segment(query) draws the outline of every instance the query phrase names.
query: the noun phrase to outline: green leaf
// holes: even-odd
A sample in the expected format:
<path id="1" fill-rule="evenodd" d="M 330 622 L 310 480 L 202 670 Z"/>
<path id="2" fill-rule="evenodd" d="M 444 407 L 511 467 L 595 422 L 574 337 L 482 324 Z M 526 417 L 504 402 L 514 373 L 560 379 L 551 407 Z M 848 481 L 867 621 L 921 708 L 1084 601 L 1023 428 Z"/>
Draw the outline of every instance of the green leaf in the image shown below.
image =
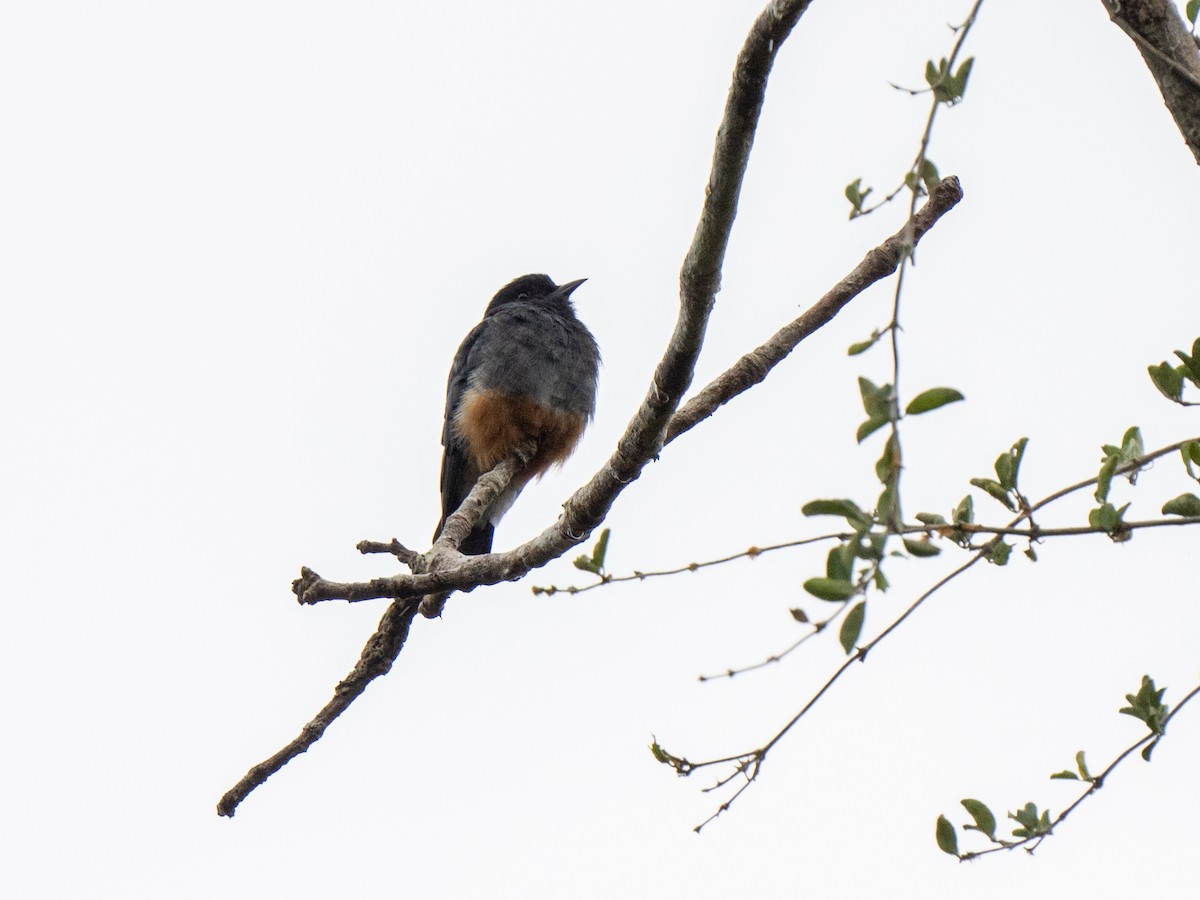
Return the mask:
<path id="1" fill-rule="evenodd" d="M 880 339 L 883 335 L 877 330 L 873 330 L 871 337 L 867 340 L 854 343 L 848 348 L 847 355 L 852 356 L 859 355 L 874 346 Z"/>
<path id="2" fill-rule="evenodd" d="M 968 495 L 963 498 L 955 509 L 952 514 L 952 519 L 955 524 L 969 524 L 973 522 L 973 501 L 972 496 Z"/>
<path id="3" fill-rule="evenodd" d="M 606 527 L 602 530 L 593 550 L 592 557 L 592 562 L 598 571 L 603 571 L 605 560 L 611 529 Z"/>
<path id="4" fill-rule="evenodd" d="M 926 82 L 930 84 L 936 100 L 952 105 L 962 99 L 974 62 L 973 56 L 963 62 L 956 73 L 950 75 L 948 59 L 942 58 L 938 66 L 934 68 L 932 61 L 927 62 L 925 73 Z"/>
<path id="5" fill-rule="evenodd" d="M 1137 695 L 1127 694 L 1126 699 L 1132 705 L 1119 709 L 1120 713 L 1132 716 L 1143 721 L 1154 735 L 1163 735 L 1169 707 L 1161 702 L 1166 689 L 1157 689 L 1152 678 L 1146 674 L 1143 678 Z M 1149 754 L 1143 754 L 1147 759 Z"/>
<path id="6" fill-rule="evenodd" d="M 862 403 L 865 411 L 869 417 L 889 416 L 891 406 L 890 401 L 892 393 L 891 385 L 878 386 L 865 377 L 859 376 L 858 381 Z"/>
<path id="7" fill-rule="evenodd" d="M 994 471 L 996 472 L 1000 487 L 1006 492 L 1014 488 L 1014 471 L 1015 463 L 1012 454 L 1007 452 L 998 456 L 994 464 Z"/>
<path id="8" fill-rule="evenodd" d="M 861 632 L 864 622 L 866 601 L 861 601 L 850 610 L 842 624 L 839 634 L 839 640 L 844 650 L 848 655 L 852 652 Z"/>
<path id="9" fill-rule="evenodd" d="M 938 817 L 936 825 L 936 838 L 937 846 L 945 853 L 958 857 L 957 839 L 955 829 L 944 815 Z"/>
<path id="10" fill-rule="evenodd" d="M 1123 437 L 1121 449 L 1122 460 L 1126 462 L 1134 460 L 1144 456 L 1145 450 L 1140 430 L 1136 425 L 1127 430 Z"/>
<path id="11" fill-rule="evenodd" d="M 922 558 L 932 557 L 940 554 L 941 548 L 927 539 L 918 540 L 909 538 L 903 538 L 903 543 L 906 549 L 912 556 Z"/>
<path id="12" fill-rule="evenodd" d="M 939 387 L 926 390 L 919 394 L 906 407 L 906 415 L 919 415 L 945 405 L 965 399 L 961 393 L 953 388 Z"/>
<path id="13" fill-rule="evenodd" d="M 1148 372 L 1155 386 L 1164 396 L 1173 401 L 1179 402 L 1182 396 L 1183 380 L 1183 375 L 1181 370 L 1164 361 L 1158 365 L 1148 366 Z"/>
<path id="14" fill-rule="evenodd" d="M 1094 496 L 1097 501 L 1103 503 L 1107 500 L 1112 478 L 1120 459 L 1116 453 L 1107 457 L 1100 468 L 1097 480 L 1097 486 Z"/>
<path id="15" fill-rule="evenodd" d="M 998 566 L 1005 566 L 1009 559 L 1013 546 L 1002 541 L 998 541 L 990 545 L 987 551 L 987 557 L 988 561 Z"/>
<path id="16" fill-rule="evenodd" d="M 1101 506 L 1090 511 L 1088 517 L 1089 525 L 1093 528 L 1108 531 L 1116 524 L 1115 508 L 1110 503 L 1106 503 Z"/>
<path id="17" fill-rule="evenodd" d="M 877 568 L 872 576 L 874 584 L 879 591 L 886 592 L 889 586 L 889 582 L 884 575 L 882 569 Z"/>
<path id="18" fill-rule="evenodd" d="M 888 439 L 881 455 L 875 466 L 875 472 L 878 479 L 881 483 L 888 484 L 896 473 L 900 458 L 899 446 L 894 433 Z"/>
<path id="19" fill-rule="evenodd" d="M 1019 469 L 1028 439 L 1023 437 L 1010 448 L 1007 452 L 1000 455 L 994 463 L 994 468 L 1001 487 L 1006 491 L 1016 491 Z"/>
<path id="20" fill-rule="evenodd" d="M 1053 780 L 1055 779 L 1072 780 L 1079 780 L 1079 776 L 1075 772 L 1068 770 L 1064 770 L 1053 774 L 1049 777 Z"/>
<path id="21" fill-rule="evenodd" d="M 838 579 L 824 577 L 807 579 L 802 585 L 805 591 L 820 599 L 835 602 L 845 601 L 855 594 L 855 588 L 852 583 Z"/>
<path id="22" fill-rule="evenodd" d="M 853 207 L 848 218 L 853 219 L 863 214 L 863 205 L 867 197 L 872 192 L 872 188 L 869 187 L 864 190 L 862 187 L 862 178 L 857 178 L 844 188 L 844 194 Z"/>
<path id="23" fill-rule="evenodd" d="M 855 554 L 853 545 L 846 543 L 831 549 L 827 557 L 826 575 L 831 579 L 848 583 L 852 581 L 853 563 Z"/>
<path id="24" fill-rule="evenodd" d="M 951 102 L 956 102 L 962 99 L 965 94 L 967 83 L 971 72 L 973 68 L 974 57 L 969 57 L 960 66 L 958 70 L 955 74 L 950 89 L 953 95 Z"/>
<path id="25" fill-rule="evenodd" d="M 968 483 L 983 490 L 1011 511 L 1016 511 L 1016 505 L 1000 482 L 991 479 L 973 478 Z"/>
<path id="26" fill-rule="evenodd" d="M 1200 337 L 1193 342 L 1191 357 L 1187 356 L 1180 351 L 1175 351 L 1177 355 L 1183 360 L 1188 370 L 1186 377 L 1199 387 L 1200 385 Z"/>
<path id="27" fill-rule="evenodd" d="M 1196 441 L 1190 441 L 1181 446 L 1180 451 L 1184 466 L 1188 476 L 1194 479 L 1200 480 L 1196 473 L 1192 467 L 1193 462 L 1200 465 L 1200 442 Z"/>
<path id="28" fill-rule="evenodd" d="M 1195 384 L 1200 384 L 1200 358 L 1188 355 L 1182 351 L 1176 350 L 1175 355 L 1182 360 L 1183 366 L 1176 368 L 1180 375 Z"/>
<path id="29" fill-rule="evenodd" d="M 977 830 L 988 836 L 990 840 L 995 840 L 995 833 L 996 821 L 994 815 L 986 805 L 978 800 L 968 798 L 960 801 L 963 806 L 974 820 L 974 825 L 967 825 L 963 828 L 970 830 Z"/>
<path id="30" fill-rule="evenodd" d="M 1011 448 L 1010 453 L 1014 460 L 1013 479 L 1014 488 L 1018 481 L 1020 468 L 1028 442 L 1028 437 L 1022 437 Z"/>
<path id="31" fill-rule="evenodd" d="M 1116 542 L 1123 542 L 1129 540 L 1132 533 L 1122 519 L 1130 504 L 1126 503 L 1119 509 L 1114 508 L 1111 503 L 1105 503 L 1099 507 L 1090 511 L 1088 519 L 1091 527 L 1106 533 Z"/>
<path id="32" fill-rule="evenodd" d="M 857 443 L 861 443 L 871 434 L 880 428 L 888 424 L 890 420 L 887 416 L 881 417 L 870 418 L 863 422 L 858 428 L 856 432 L 856 437 Z"/>
<path id="33" fill-rule="evenodd" d="M 938 514 L 922 512 L 916 514 L 916 519 L 926 525 L 935 526 L 948 524 L 946 519 Z"/>
<path id="34" fill-rule="evenodd" d="M 1075 758 L 1077 767 L 1081 778 L 1084 780 L 1091 781 L 1092 777 L 1086 764 L 1085 754 L 1082 750 L 1077 753 Z"/>
<path id="35" fill-rule="evenodd" d="M 927 60 L 925 71 L 925 81 L 932 87 L 938 84 L 941 76 L 941 70 L 936 66 L 932 60 Z M 946 62 L 943 59 L 943 64 Z"/>
<path id="36" fill-rule="evenodd" d="M 586 555 L 580 555 L 574 559 L 572 564 L 577 569 L 598 575 L 602 574 L 598 566 L 593 562 L 592 558 Z"/>
<path id="37" fill-rule="evenodd" d="M 887 485 L 881 493 L 876 505 L 876 514 L 879 521 L 889 527 L 899 527 L 900 521 L 899 501 L 894 482 Z"/>
<path id="38" fill-rule="evenodd" d="M 1197 22 L 1198 14 L 1200 14 L 1200 0 L 1188 0 L 1185 10 L 1188 21 L 1195 25 Z"/>
<path id="39" fill-rule="evenodd" d="M 927 192 L 932 193 L 934 189 L 940 181 L 940 176 L 937 167 L 930 159 L 922 159 L 917 171 L 917 175 L 921 180 Z"/>
<path id="40" fill-rule="evenodd" d="M 851 500 L 842 498 L 840 499 L 819 499 L 808 502 L 801 509 L 802 514 L 807 517 L 823 515 L 832 515 L 846 518 L 848 522 L 856 526 L 870 526 L 871 518 Z"/>
<path id="41" fill-rule="evenodd" d="M 1162 515 L 1175 515 L 1189 517 L 1200 516 L 1200 498 L 1190 493 L 1185 493 L 1167 502 L 1162 508 Z"/>
<path id="42" fill-rule="evenodd" d="M 1035 837 L 1049 832 L 1049 815 L 1048 811 L 1039 815 L 1036 805 L 1028 802 L 1026 806 L 1014 813 L 1008 813 L 1008 817 L 1018 822 L 1020 827 L 1012 830 L 1013 837 L 1024 838 Z"/>

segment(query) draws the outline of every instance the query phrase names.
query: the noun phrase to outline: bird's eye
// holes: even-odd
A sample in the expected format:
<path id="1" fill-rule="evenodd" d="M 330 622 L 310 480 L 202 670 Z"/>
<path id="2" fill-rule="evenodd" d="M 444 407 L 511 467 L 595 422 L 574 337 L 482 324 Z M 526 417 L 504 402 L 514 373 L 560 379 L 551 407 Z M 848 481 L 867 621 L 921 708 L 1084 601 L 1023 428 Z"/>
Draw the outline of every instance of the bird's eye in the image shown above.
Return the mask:
<path id="1" fill-rule="evenodd" d="M 517 297 L 517 300 L 525 300 L 529 298 L 529 294 L 525 292 L 520 292 Z"/>

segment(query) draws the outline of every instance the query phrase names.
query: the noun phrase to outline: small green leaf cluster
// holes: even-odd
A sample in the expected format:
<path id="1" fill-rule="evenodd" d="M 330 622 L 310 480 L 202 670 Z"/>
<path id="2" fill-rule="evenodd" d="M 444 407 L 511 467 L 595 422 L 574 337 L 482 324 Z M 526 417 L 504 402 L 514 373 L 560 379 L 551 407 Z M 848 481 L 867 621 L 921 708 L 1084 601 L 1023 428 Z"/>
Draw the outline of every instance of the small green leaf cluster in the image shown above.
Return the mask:
<path id="1" fill-rule="evenodd" d="M 605 527 L 601 532 L 590 556 L 586 555 L 580 555 L 573 562 L 574 567 L 580 570 L 589 572 L 603 578 L 607 577 L 604 565 L 611 529 Z"/>
<path id="2" fill-rule="evenodd" d="M 927 61 L 925 69 L 925 79 L 939 102 L 954 105 L 963 99 L 970 74 L 973 67 L 974 58 L 970 57 L 962 63 L 954 74 L 950 73 L 950 62 L 943 57 L 936 66 L 932 60 Z"/>
<path id="3" fill-rule="evenodd" d="M 803 584 L 804 590 L 817 598 L 831 602 L 847 603 L 856 595 L 865 593 L 868 583 L 880 590 L 887 590 L 887 581 L 879 567 L 884 555 L 887 533 L 870 531 L 876 520 L 849 499 L 823 499 L 809 502 L 801 508 L 805 516 L 832 515 L 845 518 L 854 536 L 828 551 L 825 576 L 809 578 Z M 839 633 L 839 641 L 847 654 L 851 653 L 860 634 L 865 620 L 866 606 L 865 600 L 855 605 L 846 616 Z M 861 559 L 869 565 L 856 575 L 856 562 Z"/>
<path id="4" fill-rule="evenodd" d="M 1028 438 L 1022 437 L 1011 448 L 998 456 L 994 464 L 995 478 L 971 478 L 970 483 L 984 491 L 1013 512 L 1028 508 L 1028 502 L 1019 489 L 1019 474 Z M 969 548 L 975 517 L 973 498 L 968 493 L 952 511 L 950 522 L 940 514 L 925 512 L 917 513 L 916 519 L 965 548 Z M 1001 566 L 1006 565 L 1013 547 L 998 536 L 982 548 L 988 561 Z M 909 550 L 918 556 L 934 554 L 914 550 L 906 540 Z M 1036 562 L 1036 555 L 1031 548 L 1025 554 Z"/>
<path id="5" fill-rule="evenodd" d="M 891 384 L 876 385 L 868 379 L 860 376 L 858 380 L 862 402 L 867 418 L 857 429 L 856 437 L 858 444 L 875 431 L 898 418 L 894 391 Z"/>
<path id="6" fill-rule="evenodd" d="M 1182 405 L 1187 405 L 1182 397 L 1185 380 L 1196 387 L 1200 387 L 1200 337 L 1193 342 L 1190 355 L 1181 350 L 1174 350 L 1175 355 L 1183 362 L 1174 366 L 1168 360 L 1148 367 L 1148 373 L 1156 388 L 1169 399 Z"/>
<path id="7" fill-rule="evenodd" d="M 936 165 L 929 159 L 922 157 L 919 162 L 905 177 L 905 186 L 918 195 L 923 193 L 930 194 L 940 181 L 940 176 Z"/>
<path id="8" fill-rule="evenodd" d="M 826 601 L 847 603 L 856 595 L 864 595 L 871 584 L 881 591 L 886 590 L 888 583 L 881 566 L 885 554 L 888 537 L 902 526 L 899 498 L 899 476 L 901 469 L 901 452 L 897 434 L 892 431 L 875 466 L 875 473 L 883 488 L 872 516 L 849 499 L 815 500 L 801 508 L 805 516 L 832 515 L 843 517 L 854 534 L 853 538 L 832 549 L 827 558 L 825 576 L 807 579 L 802 586 L 808 593 Z M 863 406 L 868 418 L 858 427 L 856 436 L 859 443 L 878 429 L 900 418 L 897 400 L 892 384 L 877 385 L 865 377 L 859 377 L 858 382 Z M 965 398 L 954 388 L 938 387 L 921 392 L 906 406 L 905 415 L 919 415 Z M 847 654 L 853 651 L 865 623 L 866 603 L 865 599 L 849 610 L 839 632 L 840 643 Z M 937 555 L 940 551 L 926 536 L 921 539 L 903 538 L 904 547 L 914 556 L 925 557 Z M 851 354 L 860 352 L 880 339 L 876 331 L 868 342 L 851 347 Z M 856 574 L 856 560 L 864 560 L 869 564 Z M 875 525 L 882 525 L 883 531 L 872 531 Z"/>
<path id="9" fill-rule="evenodd" d="M 969 483 L 980 489 L 999 502 L 1012 512 L 1018 512 L 1025 500 L 1016 488 L 1020 468 L 1028 438 L 1023 437 L 1008 451 L 1000 455 L 994 463 L 995 479 L 987 478 L 972 478 Z"/>
<path id="10" fill-rule="evenodd" d="M 1051 779 L 1072 780 L 1082 780 L 1090 783 L 1094 783 L 1098 780 L 1091 775 L 1086 764 L 1085 754 L 1084 751 L 1079 751 L 1076 755 L 1075 759 L 1077 772 L 1067 769 L 1061 771 L 1050 776 Z"/>
<path id="11" fill-rule="evenodd" d="M 1135 479 L 1145 450 L 1139 427 L 1133 426 L 1126 431 L 1119 446 L 1108 444 L 1102 445 L 1102 464 L 1097 477 L 1097 486 L 1094 497 L 1101 505 L 1089 512 L 1089 525 L 1108 534 L 1114 542 L 1128 541 L 1133 534 L 1122 519 L 1131 504 L 1126 503 L 1118 509 L 1107 501 L 1113 477 L 1119 470 L 1128 475 L 1132 484 Z"/>
<path id="12" fill-rule="evenodd" d="M 844 192 L 845 196 L 852 206 L 849 216 L 851 220 L 865 214 L 863 205 L 867 198 L 873 191 L 872 187 L 862 188 L 862 177 L 856 179 L 845 187 Z"/>
<path id="13" fill-rule="evenodd" d="M 1157 741 L 1164 733 L 1166 720 L 1169 713 L 1169 706 L 1161 702 L 1166 688 L 1157 689 L 1152 677 L 1145 675 L 1137 694 L 1127 694 L 1126 699 L 1130 705 L 1119 710 L 1121 714 L 1130 715 L 1143 721 L 1156 739 L 1144 748 L 1141 755 L 1145 760 L 1149 761 L 1151 752 Z"/>
<path id="14" fill-rule="evenodd" d="M 1007 817 L 1018 824 L 1012 830 L 1012 838 L 1022 841 L 1049 834 L 1052 828 L 1048 809 L 1040 812 L 1035 803 L 1029 803 L 1015 812 L 1008 812 Z M 959 801 L 974 821 L 961 826 L 964 831 L 977 831 L 993 843 L 1002 846 L 1012 846 L 1014 842 L 996 836 L 997 821 L 994 814 L 986 804 L 976 799 L 968 798 Z M 957 837 L 954 826 L 946 816 L 942 815 L 937 818 L 935 836 L 938 847 L 948 854 L 961 858 L 969 858 L 972 854 L 965 854 L 959 851 Z"/>
<path id="15" fill-rule="evenodd" d="M 858 380 L 862 403 L 868 418 L 860 424 L 856 432 L 856 438 L 859 443 L 880 428 L 900 418 L 894 390 L 891 384 L 876 385 L 867 378 L 860 376 Z M 908 403 L 905 409 L 905 416 L 920 415 L 951 403 L 963 400 L 965 396 L 956 389 L 948 387 L 934 387 L 921 392 Z M 870 348 L 880 337 L 879 332 L 873 332 L 871 339 L 851 345 L 848 355 L 856 355 Z"/>
<path id="16" fill-rule="evenodd" d="M 1026 839 L 1046 835 L 1051 831 L 1050 819 L 1048 810 L 1039 812 L 1037 806 L 1031 802 L 1027 804 L 1015 813 L 1008 813 L 1008 817 L 1018 823 L 1018 827 L 1013 829 L 1012 833 L 1015 838 Z"/>

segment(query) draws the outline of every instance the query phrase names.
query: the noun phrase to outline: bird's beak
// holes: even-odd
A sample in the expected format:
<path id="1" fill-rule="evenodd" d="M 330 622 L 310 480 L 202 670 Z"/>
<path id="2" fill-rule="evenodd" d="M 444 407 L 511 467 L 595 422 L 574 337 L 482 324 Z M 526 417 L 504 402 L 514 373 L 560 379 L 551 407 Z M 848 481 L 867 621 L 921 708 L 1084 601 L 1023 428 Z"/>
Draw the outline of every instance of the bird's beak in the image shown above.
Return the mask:
<path id="1" fill-rule="evenodd" d="M 555 292 L 568 299 L 572 292 L 585 282 L 586 278 L 576 280 L 566 283 L 558 287 Z"/>

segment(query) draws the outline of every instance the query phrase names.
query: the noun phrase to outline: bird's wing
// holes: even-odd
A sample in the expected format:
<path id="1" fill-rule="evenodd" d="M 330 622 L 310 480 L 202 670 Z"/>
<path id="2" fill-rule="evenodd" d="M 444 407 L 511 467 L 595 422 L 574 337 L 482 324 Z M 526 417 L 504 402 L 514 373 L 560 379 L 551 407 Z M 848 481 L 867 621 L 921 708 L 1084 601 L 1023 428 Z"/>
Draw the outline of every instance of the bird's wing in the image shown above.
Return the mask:
<path id="1" fill-rule="evenodd" d="M 471 370 L 470 360 L 472 352 L 481 338 L 489 328 L 489 320 L 485 319 L 470 332 L 459 347 L 454 359 L 448 379 L 442 442 L 444 449 L 440 480 L 442 504 L 442 516 L 434 535 L 435 540 L 443 525 L 446 518 L 456 510 L 472 487 L 479 474 L 470 463 L 466 447 L 456 431 L 454 424 L 455 417 L 467 389 Z"/>

